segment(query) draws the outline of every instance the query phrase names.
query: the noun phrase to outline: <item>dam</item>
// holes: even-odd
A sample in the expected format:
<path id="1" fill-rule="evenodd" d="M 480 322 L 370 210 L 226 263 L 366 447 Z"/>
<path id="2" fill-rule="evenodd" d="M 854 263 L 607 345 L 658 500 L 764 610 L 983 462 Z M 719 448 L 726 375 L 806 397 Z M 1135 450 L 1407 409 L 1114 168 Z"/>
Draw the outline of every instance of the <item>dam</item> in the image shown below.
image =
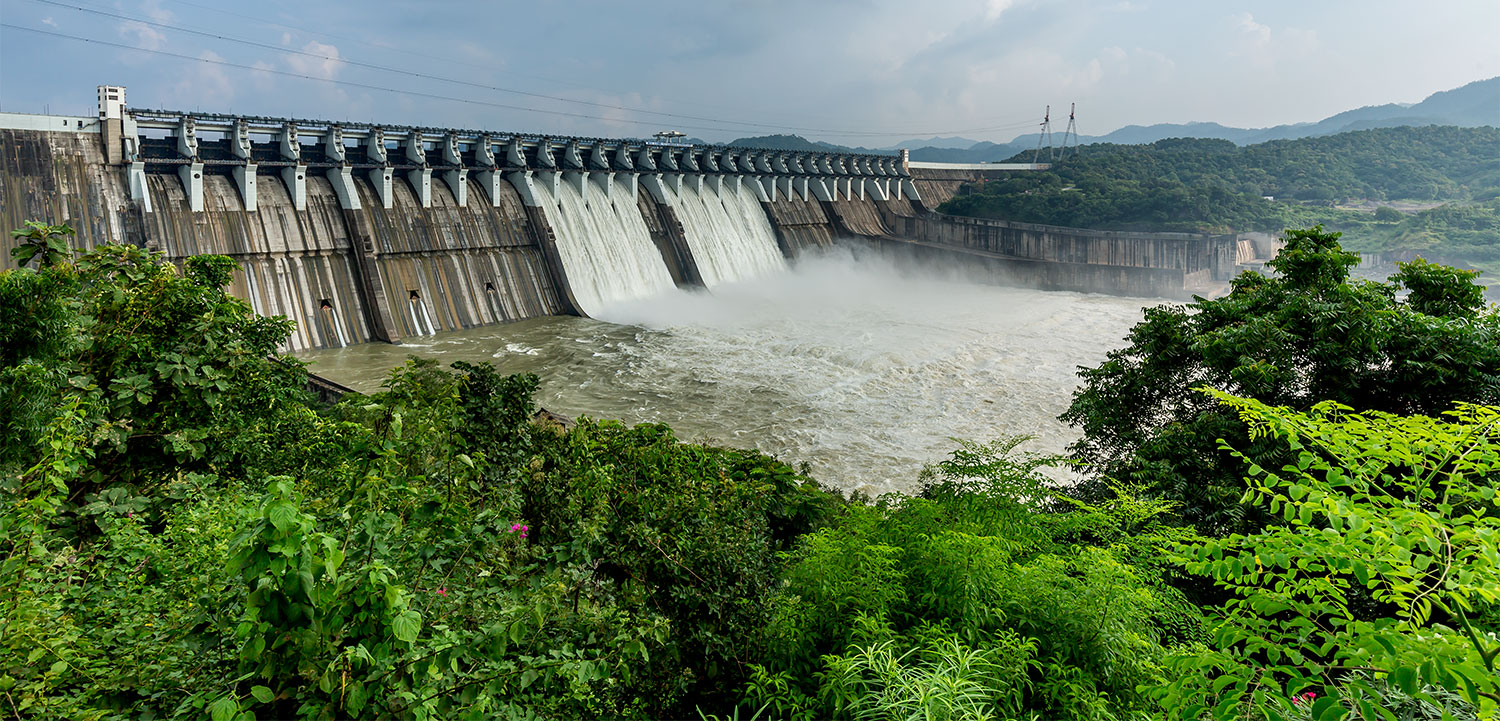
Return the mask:
<path id="1" fill-rule="evenodd" d="M 97 118 L 0 114 L 0 217 L 9 229 L 32 219 L 73 225 L 80 248 L 115 241 L 157 250 L 174 263 L 203 252 L 229 255 L 241 264 L 229 290 L 262 314 L 287 316 L 297 322 L 287 350 L 338 348 L 370 342 L 402 343 L 445 332 L 552 316 L 596 316 L 605 308 L 679 291 L 705 291 L 780 273 L 799 258 L 849 240 L 913 259 L 940 258 L 997 282 L 1031 288 L 1179 299 L 1229 279 L 1235 268 L 1235 238 L 1185 234 L 1109 233 L 948 217 L 936 212 L 937 201 L 975 174 L 1025 170 L 912 163 L 902 154 L 808 152 L 639 140 L 519 134 L 500 131 L 370 124 L 131 108 L 121 87 L 99 86 Z M 0 248 L 6 258 L 15 241 L 5 237 Z"/>

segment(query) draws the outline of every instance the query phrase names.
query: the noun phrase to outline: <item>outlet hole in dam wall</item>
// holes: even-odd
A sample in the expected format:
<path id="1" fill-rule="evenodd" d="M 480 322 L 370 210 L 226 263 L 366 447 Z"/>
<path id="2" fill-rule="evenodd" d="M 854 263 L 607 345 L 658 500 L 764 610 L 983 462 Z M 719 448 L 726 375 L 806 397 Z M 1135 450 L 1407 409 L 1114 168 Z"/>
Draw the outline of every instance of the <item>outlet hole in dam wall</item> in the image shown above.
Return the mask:
<path id="1" fill-rule="evenodd" d="M 332 310 L 333 306 L 330 299 L 320 299 L 320 309 L 325 310 Z"/>

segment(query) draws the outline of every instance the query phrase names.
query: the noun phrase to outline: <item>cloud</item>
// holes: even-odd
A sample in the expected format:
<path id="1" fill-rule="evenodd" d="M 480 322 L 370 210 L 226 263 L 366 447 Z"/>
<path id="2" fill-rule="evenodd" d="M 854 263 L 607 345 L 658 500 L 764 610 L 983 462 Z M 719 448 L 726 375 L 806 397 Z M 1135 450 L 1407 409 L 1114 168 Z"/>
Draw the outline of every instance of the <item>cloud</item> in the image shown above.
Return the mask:
<path id="1" fill-rule="evenodd" d="M 127 21 L 120 24 L 117 28 L 119 35 L 133 41 L 133 46 L 147 50 L 160 50 L 166 43 L 166 38 L 163 33 L 143 23 L 135 21 Z"/>
<path id="2" fill-rule="evenodd" d="M 55 28 L 59 28 L 58 24 L 52 17 L 48 16 L 42 18 L 41 22 L 45 25 Z"/>
<path id="3" fill-rule="evenodd" d="M 1262 68 L 1272 67 L 1282 58 L 1305 56 L 1318 48 L 1318 38 L 1315 31 L 1291 27 L 1274 31 L 1270 26 L 1257 22 L 1249 11 L 1229 17 L 1236 31 L 1236 41 L 1230 45 L 1229 55 L 1247 59 L 1252 65 Z"/>
<path id="4" fill-rule="evenodd" d="M 986 0 L 985 7 L 985 21 L 993 21 L 999 18 L 1003 13 L 1014 5 L 1014 0 Z"/>
<path id="5" fill-rule="evenodd" d="M 298 74 L 325 80 L 335 80 L 339 72 L 346 64 L 340 57 L 338 46 L 310 41 L 300 49 L 306 55 L 292 55 L 287 57 L 286 62 L 290 69 Z"/>
<path id="6" fill-rule="evenodd" d="M 198 54 L 198 58 L 211 62 L 195 63 L 192 70 L 184 75 L 172 89 L 172 93 L 180 104 L 187 105 L 223 108 L 235 97 L 235 86 L 228 76 L 225 67 L 213 62 L 224 61 L 223 57 L 211 51 L 205 50 Z"/>

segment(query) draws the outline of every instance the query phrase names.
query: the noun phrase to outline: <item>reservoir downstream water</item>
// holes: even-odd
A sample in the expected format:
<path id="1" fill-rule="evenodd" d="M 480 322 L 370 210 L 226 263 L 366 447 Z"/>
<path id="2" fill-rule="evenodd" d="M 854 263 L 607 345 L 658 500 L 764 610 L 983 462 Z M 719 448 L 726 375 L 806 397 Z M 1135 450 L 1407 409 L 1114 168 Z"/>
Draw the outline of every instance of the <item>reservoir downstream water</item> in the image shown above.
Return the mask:
<path id="1" fill-rule="evenodd" d="M 388 371 L 413 354 L 441 361 L 489 361 L 506 373 L 531 372 L 540 376 L 539 403 L 561 414 L 670 424 L 681 438 L 762 450 L 791 463 L 809 462 L 815 478 L 836 488 L 874 493 L 911 490 L 922 467 L 943 458 L 957 446 L 951 438 L 983 441 L 1018 433 L 1038 436 L 1025 449 L 1060 452 L 1076 434 L 1056 420 L 1077 384 L 1076 366 L 1098 364 L 1140 318 L 1142 307 L 1160 300 L 1000 287 L 969 282 L 939 268 L 898 267 L 875 255 L 839 250 L 796 262 L 789 270 L 705 292 L 669 288 L 649 298 L 611 304 L 596 313 L 598 319 L 551 317 L 410 339 L 402 345 L 369 344 L 302 353 L 314 371 L 365 392 L 378 390 Z"/>

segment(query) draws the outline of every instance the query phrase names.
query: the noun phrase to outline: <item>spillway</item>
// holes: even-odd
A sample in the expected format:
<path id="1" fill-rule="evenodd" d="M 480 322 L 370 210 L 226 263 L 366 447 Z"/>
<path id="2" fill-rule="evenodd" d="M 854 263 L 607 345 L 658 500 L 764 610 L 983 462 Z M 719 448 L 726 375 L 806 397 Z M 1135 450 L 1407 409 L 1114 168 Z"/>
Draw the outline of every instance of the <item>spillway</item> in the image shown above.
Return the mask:
<path id="1" fill-rule="evenodd" d="M 571 183 L 559 183 L 556 198 L 545 184 L 539 184 L 537 190 L 553 223 L 557 249 L 575 299 L 585 314 L 594 315 L 612 303 L 649 297 L 675 289 L 675 285 L 642 217 L 630 188 L 624 183 L 611 184 L 608 193 L 597 185 L 586 185 L 587 199 Z"/>
<path id="2" fill-rule="evenodd" d="M 744 184 L 735 189 L 726 184 L 718 193 L 706 186 L 699 190 L 684 184 L 679 193 L 672 194 L 671 203 L 683 226 L 684 234 L 705 285 L 711 288 L 718 285 L 756 278 L 784 270 L 786 265 L 776 240 L 774 231 L 754 192 Z"/>

